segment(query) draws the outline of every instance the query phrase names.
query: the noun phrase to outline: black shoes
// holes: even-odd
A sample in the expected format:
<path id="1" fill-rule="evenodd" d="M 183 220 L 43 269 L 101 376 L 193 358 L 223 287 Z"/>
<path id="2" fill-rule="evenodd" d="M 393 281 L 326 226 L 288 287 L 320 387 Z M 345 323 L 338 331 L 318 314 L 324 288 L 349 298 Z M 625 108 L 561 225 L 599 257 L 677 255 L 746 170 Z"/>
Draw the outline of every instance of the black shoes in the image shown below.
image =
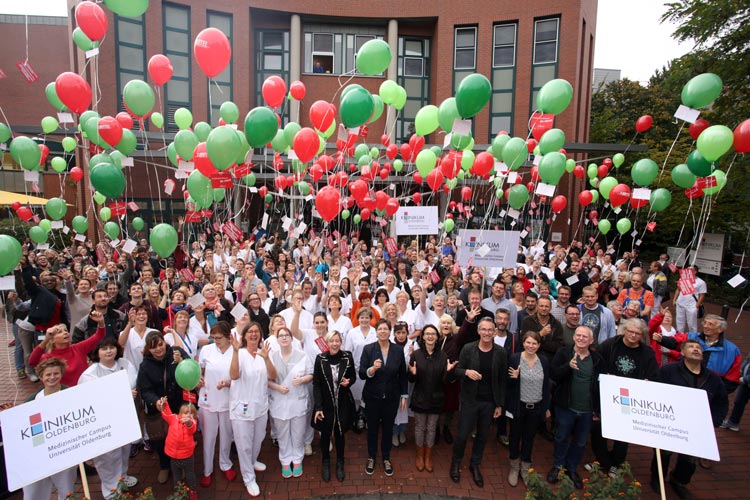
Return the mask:
<path id="1" fill-rule="evenodd" d="M 451 480 L 456 483 L 460 483 L 460 466 L 457 462 L 452 462 L 450 468 L 450 472 L 449 472 Z"/>
<path id="2" fill-rule="evenodd" d="M 336 466 L 336 475 L 337 479 L 339 482 L 343 482 L 345 478 L 344 465 L 344 464 L 343 460 L 341 460 L 337 459 Z"/>
<path id="3" fill-rule="evenodd" d="M 669 482 L 678 497 L 682 500 L 692 500 L 694 497 L 690 492 L 685 484 L 680 483 L 676 481 L 670 476 Z"/>
<path id="4" fill-rule="evenodd" d="M 368 458 L 365 469 L 366 474 L 371 475 L 374 473 L 374 458 Z"/>
<path id="5" fill-rule="evenodd" d="M 385 475 L 390 477 L 394 473 L 392 464 L 390 460 L 388 459 L 384 459 L 383 462 L 383 466 Z"/>
<path id="6" fill-rule="evenodd" d="M 583 481 L 581 477 L 575 471 L 571 472 L 570 471 L 566 471 L 566 473 L 569 477 L 573 483 L 575 488 L 579 490 L 583 488 Z"/>
<path id="7" fill-rule="evenodd" d="M 452 444 L 453 442 L 453 437 L 449 427 L 445 426 L 443 428 L 443 435 L 446 443 L 448 444 Z"/>
<path id="8" fill-rule="evenodd" d="M 473 481 L 474 481 L 476 485 L 480 488 L 484 486 L 483 477 L 479 468 L 479 466 L 475 466 L 471 465 L 470 464 L 469 469 L 472 474 Z"/>
<path id="9" fill-rule="evenodd" d="M 325 482 L 329 482 L 331 478 L 330 469 L 330 460 L 323 460 L 322 465 L 321 476 L 322 474 L 322 480 Z"/>
<path id="10" fill-rule="evenodd" d="M 553 466 L 548 473 L 546 478 L 549 483 L 551 484 L 555 484 L 559 482 L 559 473 L 561 472 L 561 468 L 556 466 Z"/>

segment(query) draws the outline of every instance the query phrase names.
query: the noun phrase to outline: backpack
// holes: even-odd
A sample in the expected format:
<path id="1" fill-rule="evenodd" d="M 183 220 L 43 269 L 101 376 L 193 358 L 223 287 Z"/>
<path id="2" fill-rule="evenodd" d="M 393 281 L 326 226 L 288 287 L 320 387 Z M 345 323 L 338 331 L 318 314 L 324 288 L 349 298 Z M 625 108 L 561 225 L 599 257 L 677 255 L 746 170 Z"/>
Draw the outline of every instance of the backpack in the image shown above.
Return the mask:
<path id="1" fill-rule="evenodd" d="M 637 299 L 641 306 L 641 310 L 642 312 L 645 308 L 645 302 L 644 300 L 646 291 L 645 286 L 642 291 L 641 296 Z M 623 305 L 623 308 L 627 308 L 628 303 L 632 300 L 636 300 L 636 299 L 632 299 L 630 298 L 630 294 L 631 288 L 626 288 L 625 290 L 627 291 Z"/>

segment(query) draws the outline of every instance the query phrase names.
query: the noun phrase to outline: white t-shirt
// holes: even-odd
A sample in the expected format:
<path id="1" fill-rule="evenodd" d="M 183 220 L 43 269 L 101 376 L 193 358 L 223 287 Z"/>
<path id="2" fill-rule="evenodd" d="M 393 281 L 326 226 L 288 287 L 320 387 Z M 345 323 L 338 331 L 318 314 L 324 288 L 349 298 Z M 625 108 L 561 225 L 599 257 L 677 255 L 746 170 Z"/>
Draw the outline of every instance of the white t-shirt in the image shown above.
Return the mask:
<path id="1" fill-rule="evenodd" d="M 143 360 L 143 353 L 145 346 L 145 337 L 152 331 L 158 331 L 146 328 L 142 338 L 135 330 L 135 328 L 131 328 L 126 345 L 124 346 L 123 353 L 123 357 L 132 363 L 138 370 Z"/>
<path id="2" fill-rule="evenodd" d="M 213 412 L 221 412 L 229 410 L 230 395 L 230 388 L 217 389 L 217 385 L 222 381 L 231 381 L 230 372 L 231 361 L 233 356 L 233 349 L 231 346 L 223 353 L 219 350 L 215 344 L 210 344 L 201 349 L 198 361 L 203 371 L 204 383 L 199 392 L 198 398 L 201 409 Z"/>
<path id="3" fill-rule="evenodd" d="M 361 400 L 362 393 L 364 385 L 364 381 L 360 380 L 358 376 L 362 353 L 365 346 L 372 343 L 377 342 L 376 331 L 372 326 L 366 335 L 362 333 L 361 327 L 357 326 L 349 331 L 346 335 L 342 349 L 351 352 L 354 358 L 355 370 L 357 374 L 357 379 L 351 388 L 355 401 Z"/>
<path id="4" fill-rule="evenodd" d="M 264 359 L 259 355 L 252 356 L 246 348 L 241 348 L 238 353 L 240 376 L 237 380 L 233 380 L 230 389 L 230 420 L 254 420 L 268 412 L 268 374 Z"/>
<path id="5" fill-rule="evenodd" d="M 304 309 L 303 309 L 300 314 L 298 327 L 301 329 L 313 329 L 313 314 Z M 291 327 L 293 316 L 294 318 L 294 312 L 292 308 L 288 307 L 278 314 L 283 318 L 284 318 L 287 329 Z"/>
<path id="6" fill-rule="evenodd" d="M 200 330 L 193 330 L 189 328 L 185 335 L 186 336 L 180 338 L 180 342 L 178 345 L 193 359 L 198 359 L 199 350 L 198 343 L 201 338 L 199 335 L 203 336 L 203 339 L 209 337 Z M 164 335 L 164 340 L 168 345 L 173 346 L 175 345 L 175 334 L 169 333 Z"/>
<path id="7" fill-rule="evenodd" d="M 695 290 L 694 294 L 683 295 L 678 289 L 678 296 L 676 300 L 676 304 L 683 307 L 690 307 L 694 308 L 700 295 L 707 293 L 707 286 L 704 280 L 698 277 L 696 277 L 695 285 L 694 286 Z"/>
<path id="8" fill-rule="evenodd" d="M 353 327 L 352 323 L 349 317 L 342 314 L 341 313 L 338 319 L 334 321 L 330 315 L 327 316 L 328 322 L 328 327 L 329 331 L 335 330 L 341 333 L 343 338 Z"/>
<path id="9" fill-rule="evenodd" d="M 104 376 L 112 374 L 122 370 L 126 370 L 128 377 L 130 388 L 133 389 L 136 387 L 137 375 L 137 370 L 130 361 L 124 358 L 116 359 L 114 366 L 111 368 L 107 367 L 100 363 L 95 363 L 89 366 L 81 375 L 78 382 L 78 385 L 95 380 Z"/>
<path id="10" fill-rule="evenodd" d="M 271 360 L 277 371 L 277 383 L 288 388 L 290 392 L 283 394 L 274 390 L 269 390 L 270 404 L 270 413 L 273 418 L 286 420 L 306 414 L 310 396 L 309 383 L 295 387 L 293 383 L 294 378 L 312 374 L 313 370 L 313 365 L 307 354 L 300 350 L 295 348 L 287 361 L 284 361 L 280 350 L 271 353 Z"/>

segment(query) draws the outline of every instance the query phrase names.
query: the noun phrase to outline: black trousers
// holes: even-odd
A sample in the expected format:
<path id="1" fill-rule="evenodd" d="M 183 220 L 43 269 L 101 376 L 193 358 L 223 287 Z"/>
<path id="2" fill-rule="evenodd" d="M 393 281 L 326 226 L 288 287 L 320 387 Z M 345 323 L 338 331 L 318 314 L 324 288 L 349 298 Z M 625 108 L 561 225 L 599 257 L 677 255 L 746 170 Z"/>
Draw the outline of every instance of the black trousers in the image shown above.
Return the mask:
<path id="1" fill-rule="evenodd" d="M 592 425 L 591 432 L 591 445 L 596 459 L 599 463 L 602 470 L 606 473 L 610 467 L 618 467 L 624 463 L 626 459 L 628 450 L 628 443 L 613 440 L 611 451 L 608 446 L 607 439 L 602 437 L 602 431 L 601 420 L 595 420 Z"/>
<path id="2" fill-rule="evenodd" d="M 393 426 L 400 402 L 400 397 L 395 399 L 391 398 L 381 399 L 369 399 L 365 400 L 365 414 L 367 422 L 367 438 L 368 456 L 373 459 L 377 458 L 378 442 L 378 438 L 379 430 L 382 430 L 381 437 L 381 451 L 383 460 L 390 460 L 390 454 L 392 447 Z"/>
<path id="3" fill-rule="evenodd" d="M 696 458 L 688 455 L 677 454 L 676 464 L 671 473 L 672 479 L 680 484 L 687 485 L 690 481 L 696 469 Z M 673 453 L 669 451 L 661 450 L 662 468 L 665 478 L 668 472 L 671 458 Z M 658 477 L 658 467 L 656 457 L 656 451 L 655 449 L 651 464 L 651 473 L 653 477 Z"/>
<path id="4" fill-rule="evenodd" d="M 333 419 L 325 419 L 320 429 L 321 434 L 320 443 L 322 460 L 330 460 L 330 452 L 329 447 L 332 435 L 334 436 L 335 442 L 337 461 L 343 462 L 345 450 L 345 441 L 344 434 L 341 433 L 338 425 L 335 425 Z"/>
<path id="5" fill-rule="evenodd" d="M 520 457 L 523 462 L 531 462 L 531 455 L 533 447 L 533 442 L 540 424 L 545 421 L 545 416 L 540 403 L 535 404 L 532 408 L 527 408 L 525 403 L 519 402 L 519 411 L 511 419 L 509 442 L 509 459 L 516 459 Z"/>
<path id="6" fill-rule="evenodd" d="M 460 464 L 463 458 L 467 441 L 470 434 L 476 427 L 476 436 L 474 439 L 470 461 L 470 465 L 478 467 L 481 463 L 491 424 L 492 424 L 494 411 L 495 407 L 493 402 L 489 401 L 475 401 L 467 404 L 461 404 L 459 415 L 458 432 L 453 445 L 453 462 Z"/>

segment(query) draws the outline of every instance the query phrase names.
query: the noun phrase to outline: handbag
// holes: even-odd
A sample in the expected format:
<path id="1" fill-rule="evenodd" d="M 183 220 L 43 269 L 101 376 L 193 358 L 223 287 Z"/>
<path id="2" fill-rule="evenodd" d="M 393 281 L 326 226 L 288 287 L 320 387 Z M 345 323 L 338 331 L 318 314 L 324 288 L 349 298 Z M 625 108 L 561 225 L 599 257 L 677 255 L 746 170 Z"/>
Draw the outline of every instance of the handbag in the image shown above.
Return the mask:
<path id="1" fill-rule="evenodd" d="M 155 441 L 162 441 L 166 439 L 168 428 L 168 424 L 162 417 L 161 412 L 157 412 L 153 414 L 148 413 L 148 407 L 146 410 L 144 422 L 149 439 Z M 165 363 L 163 380 L 164 388 L 164 394 L 166 394 L 166 365 Z"/>

